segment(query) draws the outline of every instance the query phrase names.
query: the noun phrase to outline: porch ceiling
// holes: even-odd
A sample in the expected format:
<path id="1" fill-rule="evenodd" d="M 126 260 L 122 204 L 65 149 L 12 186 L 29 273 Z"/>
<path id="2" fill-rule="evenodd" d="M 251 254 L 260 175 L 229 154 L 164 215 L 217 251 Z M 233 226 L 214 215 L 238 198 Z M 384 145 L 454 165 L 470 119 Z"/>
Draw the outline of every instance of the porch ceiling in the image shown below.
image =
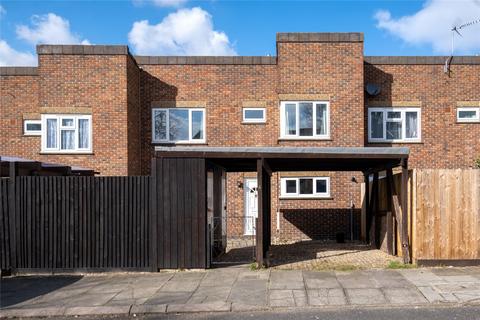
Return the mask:
<path id="1" fill-rule="evenodd" d="M 403 160 L 408 159 L 410 149 L 403 147 L 285 147 L 213 147 L 178 146 L 174 147 L 155 147 L 156 157 L 203 158 L 222 167 L 227 171 L 234 172 L 257 171 L 257 159 L 264 159 L 272 171 L 376 171 L 386 168 L 399 166 Z"/>

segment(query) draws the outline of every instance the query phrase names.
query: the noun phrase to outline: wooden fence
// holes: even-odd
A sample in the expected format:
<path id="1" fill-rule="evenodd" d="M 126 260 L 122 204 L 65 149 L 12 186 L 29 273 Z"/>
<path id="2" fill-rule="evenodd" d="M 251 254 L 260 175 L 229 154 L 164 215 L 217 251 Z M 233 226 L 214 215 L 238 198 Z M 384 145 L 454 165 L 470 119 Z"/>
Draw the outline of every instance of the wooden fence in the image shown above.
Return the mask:
<path id="1" fill-rule="evenodd" d="M 29 177 L 15 177 L 15 227 L 6 232 L 2 232 L 4 238 L 9 237 L 10 241 L 15 241 L 15 249 L 7 254 L 2 246 L 2 269 L 12 268 L 21 271 L 35 270 L 56 271 L 64 269 L 73 270 L 149 269 L 150 177 Z M 8 191 L 8 179 L 2 179 L 0 186 L 0 227 L 5 228 L 8 216 L 3 200 Z M 2 239 L 2 245 L 8 243 Z"/>
<path id="2" fill-rule="evenodd" d="M 0 269 L 8 269 L 11 265 L 10 252 L 9 225 L 9 178 L 0 178 Z"/>
<path id="3" fill-rule="evenodd" d="M 480 169 L 418 169 L 410 171 L 408 187 L 408 232 L 413 260 L 425 265 L 429 261 L 442 263 L 451 260 L 480 260 Z M 385 196 L 380 198 L 377 230 L 379 247 L 386 251 L 387 241 L 388 216 L 384 214 L 388 208 L 388 200 Z M 379 183 L 380 193 L 385 195 L 387 186 L 386 179 L 380 179 Z M 394 243 L 397 253 L 401 256 L 399 236 L 397 231 Z M 393 179 L 397 190 L 400 190 L 400 175 L 394 175 Z"/>

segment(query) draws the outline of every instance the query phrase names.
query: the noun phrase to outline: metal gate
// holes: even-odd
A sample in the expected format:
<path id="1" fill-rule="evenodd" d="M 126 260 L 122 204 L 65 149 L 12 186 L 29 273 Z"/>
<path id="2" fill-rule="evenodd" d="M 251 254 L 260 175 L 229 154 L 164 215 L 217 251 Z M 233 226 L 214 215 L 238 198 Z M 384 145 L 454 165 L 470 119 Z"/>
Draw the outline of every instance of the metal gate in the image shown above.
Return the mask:
<path id="1" fill-rule="evenodd" d="M 255 253 L 256 245 L 255 234 L 256 218 L 252 216 L 228 214 L 222 217 L 210 217 L 210 246 L 211 250 L 210 254 L 212 264 L 221 265 L 247 264 L 255 261 Z M 253 226 L 253 234 L 251 231 Z"/>

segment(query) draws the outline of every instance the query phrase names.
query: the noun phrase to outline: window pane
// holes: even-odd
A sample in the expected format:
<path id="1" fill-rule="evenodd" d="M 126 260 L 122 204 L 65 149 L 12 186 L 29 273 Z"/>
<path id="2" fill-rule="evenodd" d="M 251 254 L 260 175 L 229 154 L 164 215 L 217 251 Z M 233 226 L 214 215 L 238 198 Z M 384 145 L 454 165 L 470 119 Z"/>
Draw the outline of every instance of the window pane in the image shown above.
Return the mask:
<path id="1" fill-rule="evenodd" d="M 459 111 L 458 114 L 459 118 L 462 119 L 476 119 L 477 117 L 477 112 L 474 110 L 465 110 L 463 111 Z"/>
<path id="2" fill-rule="evenodd" d="M 285 108 L 286 129 L 285 131 L 287 135 L 296 135 L 296 105 L 294 104 L 287 104 L 286 103 Z"/>
<path id="3" fill-rule="evenodd" d="M 389 111 L 387 114 L 387 118 L 392 119 L 400 119 L 401 117 L 401 112 L 393 111 Z"/>
<path id="4" fill-rule="evenodd" d="M 203 139 L 204 135 L 203 130 L 203 111 L 194 111 L 196 110 L 192 111 L 192 139 Z"/>
<path id="5" fill-rule="evenodd" d="M 296 193 L 296 180 L 286 180 L 286 193 Z"/>
<path id="6" fill-rule="evenodd" d="M 83 149 L 88 149 L 89 147 L 89 143 L 90 125 L 90 121 L 87 119 L 79 119 L 78 122 L 78 148 Z"/>
<path id="7" fill-rule="evenodd" d="M 313 136 L 313 104 L 311 103 L 299 103 L 299 135 L 302 136 Z"/>
<path id="8" fill-rule="evenodd" d="M 57 148 L 57 119 L 47 119 L 47 130 L 46 135 L 47 133 L 46 142 L 46 147 L 49 148 Z"/>
<path id="9" fill-rule="evenodd" d="M 63 118 L 62 121 L 62 126 L 65 127 L 71 127 L 74 125 L 74 121 L 73 118 Z"/>
<path id="10" fill-rule="evenodd" d="M 372 112 L 370 113 L 371 117 L 370 119 L 371 133 L 371 138 L 383 138 L 383 112 Z"/>
<path id="11" fill-rule="evenodd" d="M 418 116 L 417 112 L 406 112 L 406 138 L 418 138 Z"/>
<path id="12" fill-rule="evenodd" d="M 259 120 L 263 120 L 264 116 L 264 110 L 255 110 L 247 109 L 245 110 L 244 111 L 244 115 L 245 119 Z"/>
<path id="13" fill-rule="evenodd" d="M 39 123 L 27 123 L 26 126 L 26 130 L 29 131 L 41 131 L 41 124 Z"/>
<path id="14" fill-rule="evenodd" d="M 390 140 L 395 139 L 401 139 L 402 135 L 402 123 L 400 122 L 387 122 L 386 125 L 386 133 L 387 137 L 386 138 Z"/>
<path id="15" fill-rule="evenodd" d="M 159 140 L 166 140 L 167 138 L 167 110 L 154 110 L 154 140 L 158 141 Z"/>
<path id="16" fill-rule="evenodd" d="M 189 140 L 189 120 L 188 122 L 189 115 L 189 111 L 180 109 L 171 109 L 169 115 L 169 132 L 170 140 L 172 141 L 185 140 Z"/>
<path id="17" fill-rule="evenodd" d="M 71 150 L 75 148 L 74 144 L 75 140 L 74 142 L 75 131 L 73 130 L 61 130 L 61 149 L 64 150 Z"/>
<path id="18" fill-rule="evenodd" d="M 301 179 L 299 180 L 300 184 L 300 194 L 313 194 L 313 180 L 311 179 Z"/>
<path id="19" fill-rule="evenodd" d="M 327 181 L 323 179 L 319 179 L 317 180 L 316 181 L 316 193 L 326 193 L 327 191 Z"/>
<path id="20" fill-rule="evenodd" d="M 316 104 L 316 134 L 319 135 L 324 135 L 326 134 L 326 130 L 327 122 L 326 124 L 327 118 L 327 108 L 326 104 Z"/>

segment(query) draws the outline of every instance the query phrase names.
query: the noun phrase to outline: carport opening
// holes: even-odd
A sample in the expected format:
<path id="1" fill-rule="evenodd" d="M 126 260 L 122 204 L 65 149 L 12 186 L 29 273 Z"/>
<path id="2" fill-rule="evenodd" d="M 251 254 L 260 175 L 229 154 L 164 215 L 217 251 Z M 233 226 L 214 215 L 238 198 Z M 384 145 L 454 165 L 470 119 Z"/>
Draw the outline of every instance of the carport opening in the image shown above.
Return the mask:
<path id="1" fill-rule="evenodd" d="M 386 216 L 388 220 L 386 224 L 387 252 L 395 255 L 395 224 L 398 229 L 404 261 L 410 262 L 406 215 L 402 208 L 406 208 L 406 194 L 408 170 L 408 148 L 328 148 L 272 147 L 156 147 L 156 158 L 204 158 L 207 168 L 207 249 L 209 253 L 207 265 L 217 262 L 222 262 L 228 252 L 237 253 L 237 257 L 228 262 L 246 263 L 254 260 L 258 265 L 267 266 L 271 264 L 272 256 L 282 246 L 272 242 L 278 208 L 274 203 L 278 188 L 276 184 L 272 183 L 273 177 L 278 177 L 287 172 L 335 172 L 350 176 L 350 183 L 365 182 L 364 194 L 365 204 L 364 229 L 363 233 L 351 228 L 346 232 L 335 234 L 337 242 L 360 239 L 364 242 L 362 250 L 379 247 L 379 217 Z M 252 193 L 251 199 L 243 198 L 246 204 L 256 199 L 256 212 L 252 221 L 248 221 L 249 214 L 245 209 L 228 211 L 226 205 L 232 183 L 227 186 L 227 175 L 232 173 L 242 173 L 244 178 L 233 183 L 233 188 L 242 189 L 245 197 Z M 381 200 L 389 202 L 387 212 L 380 212 L 379 207 L 380 198 L 378 185 L 380 171 L 386 173 L 385 179 L 389 186 L 386 198 Z M 321 208 L 317 210 L 331 210 L 332 214 L 337 209 L 345 210 L 347 219 L 354 220 L 360 208 L 349 205 L 340 208 Z M 399 192 L 393 183 L 392 174 L 394 168 L 401 168 L 402 180 Z M 282 211 L 282 217 L 294 224 L 295 214 L 302 208 L 293 208 Z M 314 234 L 319 227 L 305 225 L 305 231 Z M 351 221 L 348 225 L 354 226 L 356 221 Z M 322 188 L 321 181 L 318 188 Z M 238 236 L 237 243 L 234 236 Z"/>

